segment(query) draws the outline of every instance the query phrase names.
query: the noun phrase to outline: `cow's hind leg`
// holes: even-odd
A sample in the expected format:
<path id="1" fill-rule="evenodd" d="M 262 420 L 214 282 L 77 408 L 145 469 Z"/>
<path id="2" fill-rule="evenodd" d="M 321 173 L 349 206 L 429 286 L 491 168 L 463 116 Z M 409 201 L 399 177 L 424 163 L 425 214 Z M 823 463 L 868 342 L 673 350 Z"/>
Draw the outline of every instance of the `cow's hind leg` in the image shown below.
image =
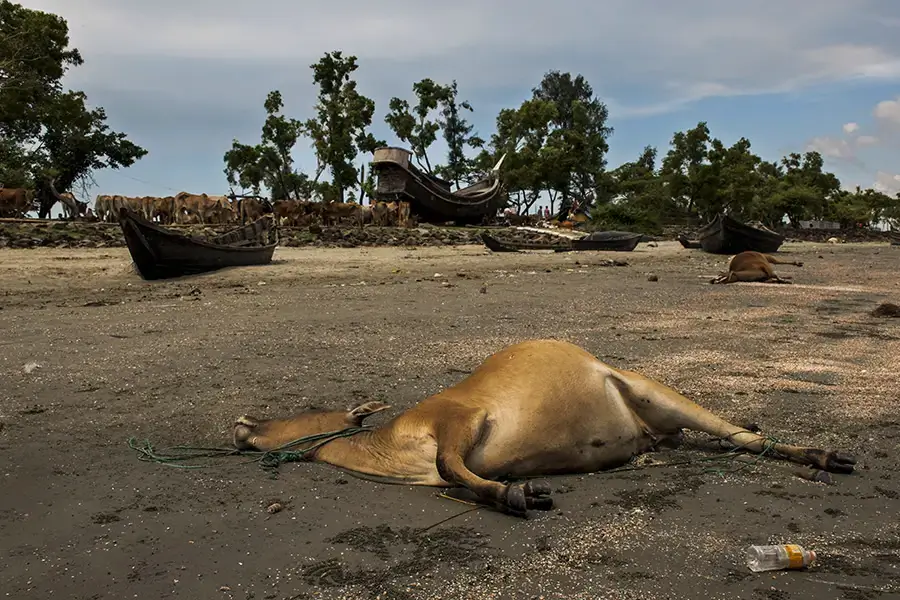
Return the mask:
<path id="1" fill-rule="evenodd" d="M 784 261 L 767 254 L 763 255 L 770 264 L 778 264 L 791 265 L 799 267 L 803 267 L 804 263 L 801 261 Z"/>
<path id="2" fill-rule="evenodd" d="M 436 432 L 437 442 L 436 464 L 439 475 L 449 483 L 464 486 L 476 495 L 481 502 L 505 512 L 518 516 L 525 516 L 527 510 L 550 510 L 553 506 L 549 485 L 545 482 L 535 481 L 507 484 L 485 479 L 472 472 L 465 464 L 467 456 L 486 436 L 488 428 L 487 415 L 484 411 L 460 409 L 443 415 Z"/>
<path id="3" fill-rule="evenodd" d="M 742 427 L 732 424 L 700 406 L 669 387 L 633 372 L 628 372 L 626 378 L 630 404 L 641 418 L 657 431 L 672 432 L 678 429 L 689 429 L 705 433 L 729 441 L 740 449 L 760 454 L 769 454 L 775 457 L 837 473 L 852 473 L 857 460 L 853 456 L 833 451 L 780 443 Z"/>

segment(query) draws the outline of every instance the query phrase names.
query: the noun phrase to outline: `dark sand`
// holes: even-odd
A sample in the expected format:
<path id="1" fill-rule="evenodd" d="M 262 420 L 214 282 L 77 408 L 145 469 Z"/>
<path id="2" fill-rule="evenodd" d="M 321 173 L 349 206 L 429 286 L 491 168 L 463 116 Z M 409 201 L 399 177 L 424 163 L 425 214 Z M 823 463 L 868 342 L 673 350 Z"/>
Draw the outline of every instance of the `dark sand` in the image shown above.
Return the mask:
<path id="1" fill-rule="evenodd" d="M 728 260 L 664 243 L 626 255 L 601 253 L 493 255 L 480 248 L 279 249 L 274 264 L 149 285 L 131 272 L 126 250 L 0 250 L 0 592 L 9 599 L 152 599 L 454 598 L 877 599 L 900 598 L 900 319 L 877 319 L 867 314 L 881 301 L 900 302 L 900 249 L 881 244 L 845 245 L 787 244 L 783 253 L 806 261 L 804 268 L 778 267 L 798 284 L 711 286 L 706 283 Z M 517 340 L 544 336 L 573 340 L 612 364 L 653 375 L 734 422 L 755 422 L 776 438 L 857 454 L 859 471 L 825 486 L 795 477 L 789 464 L 764 460 L 735 473 L 736 463 L 697 462 L 711 454 L 690 448 L 644 455 L 639 464 L 694 460 L 692 464 L 551 479 L 557 509 L 523 520 L 471 506 L 438 497 L 437 490 L 365 482 L 323 464 L 288 464 L 272 480 L 258 466 L 227 459 L 196 471 L 139 462 L 125 443 L 131 435 L 161 444 L 226 445 L 236 415 L 280 416 L 305 407 L 342 408 L 367 399 L 389 400 L 395 408 L 372 419 L 377 423 L 460 378 L 493 351 Z M 817 551 L 820 561 L 808 571 L 752 574 L 743 563 L 742 548 L 751 543 L 795 542 Z M 607 258 L 625 258 L 629 267 L 599 266 Z M 274 515 L 264 510 L 275 499 L 287 507 Z"/>

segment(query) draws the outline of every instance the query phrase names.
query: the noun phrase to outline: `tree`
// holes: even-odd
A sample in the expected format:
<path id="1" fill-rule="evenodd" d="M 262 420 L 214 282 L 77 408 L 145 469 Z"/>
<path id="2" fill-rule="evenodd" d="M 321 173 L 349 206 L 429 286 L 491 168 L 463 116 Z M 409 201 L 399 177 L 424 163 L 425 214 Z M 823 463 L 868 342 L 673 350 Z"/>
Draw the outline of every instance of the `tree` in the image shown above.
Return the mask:
<path id="1" fill-rule="evenodd" d="M 317 117 L 304 123 L 306 131 L 312 139 L 320 171 L 326 167 L 330 170 L 332 181 L 330 185 L 318 185 L 320 192 L 329 200 L 344 202 L 346 189 L 358 186 L 364 189 L 364 181 L 353 162 L 361 151 L 370 155 L 378 146 L 385 145 L 384 141 L 378 140 L 366 130 L 371 126 L 375 108 L 374 101 L 359 93 L 352 75 L 358 68 L 356 56 L 343 56 L 342 51 L 333 51 L 324 55 L 318 62 L 310 66 L 314 73 L 314 82 L 319 88 L 318 100 L 315 106 Z"/>
<path id="2" fill-rule="evenodd" d="M 784 172 L 781 182 L 771 201 L 786 214 L 792 226 L 797 227 L 801 219 L 824 219 L 828 210 L 829 201 L 833 199 L 840 190 L 840 182 L 835 175 L 823 170 L 824 164 L 822 156 L 817 152 L 808 152 L 802 155 L 798 153 L 792 153 L 785 157 L 781 161 Z"/>
<path id="3" fill-rule="evenodd" d="M 488 149 L 483 150 L 475 160 L 476 170 L 485 175 L 505 153 L 506 157 L 501 172 L 501 177 L 507 193 L 507 204 L 513 204 L 521 215 L 526 213 L 537 201 L 546 190 L 550 193 L 550 204 L 554 204 L 556 191 L 549 188 L 550 175 L 555 169 L 555 157 L 546 146 L 551 125 L 556 114 L 556 107 L 552 102 L 532 99 L 526 101 L 517 109 L 503 109 L 497 116 L 497 131 L 492 137 Z"/>
<path id="4" fill-rule="evenodd" d="M 232 148 L 224 154 L 226 178 L 230 184 L 252 189 L 258 195 L 263 184 L 269 189 L 272 199 L 305 199 L 311 196 L 314 183 L 306 174 L 293 168 L 292 150 L 303 135 L 304 127 L 301 121 L 282 115 L 283 103 L 282 95 L 277 89 L 269 93 L 264 104 L 267 115 L 262 128 L 261 142 L 253 146 L 243 144 L 235 139 L 232 143 Z M 321 172 L 316 173 L 317 180 Z"/>
<path id="5" fill-rule="evenodd" d="M 446 166 L 440 166 L 435 169 L 436 174 L 456 184 L 457 188 L 461 187 L 460 182 L 469 178 L 473 170 L 473 161 L 467 158 L 465 154 L 465 147 L 480 148 L 484 146 L 485 141 L 473 133 L 475 127 L 460 115 L 460 109 L 474 112 L 472 107 L 468 101 L 457 102 L 458 89 L 455 79 L 449 87 L 444 88 L 444 94 L 440 101 L 442 119 L 438 121 L 448 148 L 447 162 Z"/>
<path id="6" fill-rule="evenodd" d="M 707 180 L 709 174 L 706 168 L 709 149 L 710 133 L 706 122 L 699 122 L 697 126 L 685 132 L 676 132 L 670 143 L 670 148 L 663 160 L 660 173 L 675 204 L 688 216 L 697 215 L 697 205 L 709 205 L 709 188 Z"/>
<path id="7" fill-rule="evenodd" d="M 586 208 L 596 200 L 596 190 L 604 179 L 608 141 L 614 130 L 607 125 L 608 111 L 606 105 L 594 96 L 592 88 L 582 75 L 574 76 L 556 71 L 546 73 L 539 86 L 533 89 L 533 99 L 552 102 L 556 110 L 546 144 L 547 159 L 556 166 L 548 176 L 549 187 L 561 195 L 560 215 L 571 209 L 573 194 L 577 196 Z"/>
<path id="8" fill-rule="evenodd" d="M 636 161 L 625 163 L 612 172 L 606 183 L 608 200 L 596 204 L 591 214 L 592 220 L 595 225 L 608 229 L 625 229 L 639 231 L 646 233 L 657 233 L 666 217 L 672 216 L 676 209 L 656 169 L 657 149 L 651 146 L 645 146 Z"/>
<path id="9" fill-rule="evenodd" d="M 61 79 L 70 68 L 84 64 L 78 49 L 69 49 L 68 25 L 61 16 L 29 9 L 6 0 L 0 0 L 0 136 L 5 139 L 26 140 L 39 136 L 44 122 L 43 108 L 52 102 L 62 90 Z"/>
<path id="10" fill-rule="evenodd" d="M 76 184 L 86 188 L 93 185 L 93 173 L 99 169 L 128 167 L 147 154 L 146 150 L 128 140 L 125 134 L 111 131 L 106 123 L 106 113 L 102 107 L 88 108 L 86 95 L 79 91 L 64 91 L 61 80 L 68 69 L 84 63 L 78 50 L 68 48 L 68 25 L 60 16 L 25 8 L 6 0 L 0 0 L 0 161 L 0 174 L 4 181 L 34 188 L 39 202 L 39 217 L 46 218 L 59 198 L 58 192 L 69 192 Z"/>
<path id="11" fill-rule="evenodd" d="M 432 112 L 437 109 L 447 94 L 446 88 L 427 78 L 413 84 L 413 92 L 418 102 L 412 110 L 408 101 L 395 96 L 389 102 L 389 111 L 384 120 L 399 140 L 409 145 L 416 162 L 429 173 L 434 172 L 426 151 L 436 140 L 441 127 L 439 122 L 430 118 Z"/>
<path id="12" fill-rule="evenodd" d="M 751 151 L 751 142 L 743 137 L 727 149 L 719 139 L 713 139 L 709 153 L 710 168 L 716 187 L 716 194 L 705 199 L 710 203 L 700 207 L 700 211 L 708 218 L 720 212 L 729 212 L 740 218 L 747 218 L 752 211 L 757 194 L 763 180 L 758 168 L 763 160 Z"/>

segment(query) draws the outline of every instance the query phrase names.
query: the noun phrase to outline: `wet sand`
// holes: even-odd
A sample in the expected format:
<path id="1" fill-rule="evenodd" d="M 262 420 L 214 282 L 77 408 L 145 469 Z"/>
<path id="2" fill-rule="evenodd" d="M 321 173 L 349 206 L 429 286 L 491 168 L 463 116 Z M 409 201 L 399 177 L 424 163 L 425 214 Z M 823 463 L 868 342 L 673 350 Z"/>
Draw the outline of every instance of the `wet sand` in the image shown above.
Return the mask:
<path id="1" fill-rule="evenodd" d="M 0 250 L 0 473 L 5 492 L 0 497 L 1 592 L 11 599 L 183 598 L 187 599 L 418 598 L 641 598 L 900 599 L 900 460 L 900 319 L 877 319 L 867 314 L 882 301 L 900 303 L 900 249 L 881 244 L 785 244 L 783 254 L 804 260 L 805 267 L 778 266 L 796 285 L 707 285 L 728 260 L 666 242 L 629 253 L 529 253 L 494 255 L 479 247 L 330 249 L 279 248 L 273 264 L 151 284 L 138 279 L 123 248 Z M 125 443 L 131 435 L 159 444 L 227 445 L 233 418 L 244 413 L 276 417 L 304 408 L 342 408 L 370 399 L 389 401 L 394 408 L 371 419 L 376 424 L 461 378 L 494 350 L 532 337 L 556 337 L 578 343 L 614 366 L 641 370 L 733 421 L 758 423 L 764 432 L 788 441 L 855 453 L 859 471 L 825 486 L 798 478 L 787 463 L 704 461 L 711 453 L 692 447 L 705 436 L 690 436 L 687 447 L 644 455 L 632 471 L 551 478 L 556 508 L 524 520 L 440 498 L 436 489 L 368 483 L 323 464 L 287 464 L 274 480 L 256 466 L 227 458 L 193 471 L 140 462 Z M 806 572 L 750 573 L 740 551 L 750 543 L 796 542 L 816 551 L 820 561 Z M 265 508 L 277 499 L 286 509 L 270 515 Z M 629 266 L 603 266 L 608 259 L 626 259 Z"/>

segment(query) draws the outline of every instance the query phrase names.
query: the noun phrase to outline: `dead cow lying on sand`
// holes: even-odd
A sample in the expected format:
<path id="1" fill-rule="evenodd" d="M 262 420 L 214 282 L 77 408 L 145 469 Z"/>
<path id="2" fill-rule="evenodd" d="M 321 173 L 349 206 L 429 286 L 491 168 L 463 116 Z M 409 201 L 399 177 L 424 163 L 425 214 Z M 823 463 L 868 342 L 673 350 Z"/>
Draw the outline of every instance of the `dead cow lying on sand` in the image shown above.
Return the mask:
<path id="1" fill-rule="evenodd" d="M 430 397 L 381 426 L 349 436 L 335 438 L 306 454 L 307 458 L 340 467 L 361 478 L 388 483 L 446 487 L 465 486 L 487 505 L 523 517 L 527 509 L 547 510 L 553 507 L 546 482 L 500 483 L 496 479 L 592 472 L 623 465 L 636 455 L 657 447 L 661 442 L 678 440 L 682 429 L 691 429 L 731 441 L 735 445 L 756 453 L 766 451 L 780 458 L 838 473 L 852 473 L 855 458 L 835 452 L 776 443 L 718 417 L 672 389 L 634 372 L 613 368 L 574 344 L 553 340 L 532 340 L 509 346 L 489 357 L 463 381 Z M 361 426 L 365 418 L 390 407 L 386 403 L 370 402 L 346 411 L 310 411 L 285 419 L 262 420 L 246 415 L 235 420 L 233 444 L 244 450 L 272 450 L 304 437 Z"/>
<path id="2" fill-rule="evenodd" d="M 785 278 L 779 277 L 774 271 L 771 265 L 780 264 L 802 267 L 804 263 L 797 261 L 782 261 L 770 255 L 753 251 L 745 251 L 734 256 L 730 261 L 727 273 L 723 273 L 718 277 L 710 281 L 710 283 L 756 282 L 789 284 L 793 282 Z"/>

